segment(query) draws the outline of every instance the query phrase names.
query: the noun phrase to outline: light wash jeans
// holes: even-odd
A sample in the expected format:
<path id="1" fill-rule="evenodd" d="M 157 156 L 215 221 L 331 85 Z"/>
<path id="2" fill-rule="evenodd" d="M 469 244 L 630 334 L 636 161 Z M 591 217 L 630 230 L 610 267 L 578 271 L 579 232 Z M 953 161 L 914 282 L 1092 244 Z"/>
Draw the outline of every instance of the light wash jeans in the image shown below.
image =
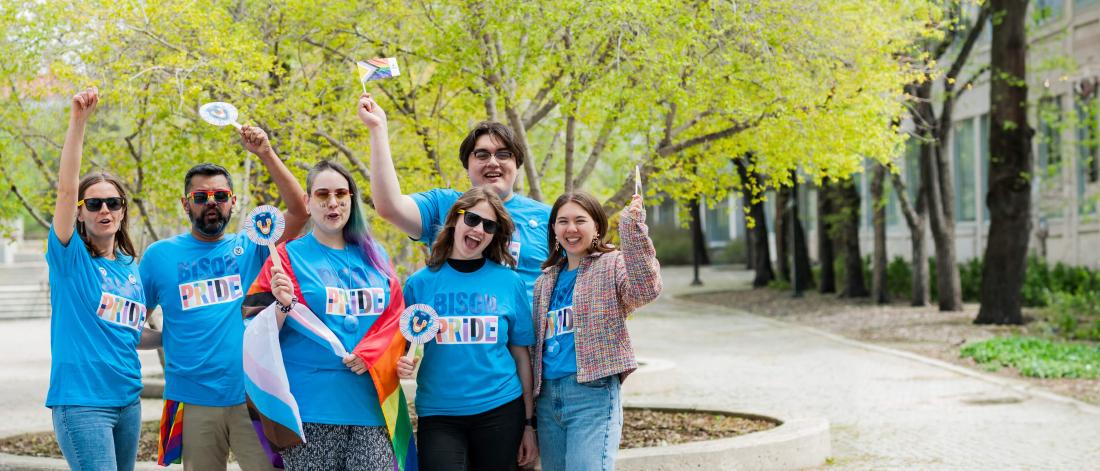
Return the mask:
<path id="1" fill-rule="evenodd" d="M 140 399 L 130 405 L 121 407 L 77 406 L 61 405 L 52 407 L 52 416 L 55 434 L 66 461 L 72 470 L 83 471 L 132 471 L 135 466 L 141 422 L 141 410 Z"/>
<path id="2" fill-rule="evenodd" d="M 619 375 L 613 375 L 587 383 L 579 384 L 574 374 L 563 378 L 544 381 L 541 392 L 537 400 L 538 438 L 542 469 L 546 471 L 563 471 L 612 470 L 621 438 L 623 419 Z"/>

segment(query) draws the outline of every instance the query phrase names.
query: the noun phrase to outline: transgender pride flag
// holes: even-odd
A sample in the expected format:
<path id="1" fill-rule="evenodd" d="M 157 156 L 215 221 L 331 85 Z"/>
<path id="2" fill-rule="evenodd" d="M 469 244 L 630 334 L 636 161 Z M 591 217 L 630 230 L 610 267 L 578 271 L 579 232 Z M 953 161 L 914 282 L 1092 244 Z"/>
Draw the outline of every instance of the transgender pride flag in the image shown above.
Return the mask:
<path id="1" fill-rule="evenodd" d="M 258 415 L 262 425 L 262 433 L 274 450 L 280 451 L 305 442 L 298 404 L 291 393 L 282 357 L 276 311 L 270 291 L 270 259 L 268 259 L 245 299 L 245 311 L 248 316 L 260 306 L 266 305 L 250 322 L 245 330 L 243 363 L 245 375 L 245 388 L 250 410 Z M 397 328 L 404 305 L 401 287 L 395 277 L 390 282 L 390 303 L 352 352 L 363 359 L 371 374 L 393 447 L 395 459 L 395 471 L 414 471 L 418 469 L 416 450 L 407 403 L 397 377 L 396 368 L 397 358 L 404 352 L 406 341 Z M 299 302 L 288 312 L 283 328 L 290 328 L 328 348 L 340 359 L 349 354 L 336 335 L 304 303 Z M 285 244 L 278 247 L 287 273 L 294 284 L 297 298 L 304 299 L 300 291 L 286 252 Z"/>

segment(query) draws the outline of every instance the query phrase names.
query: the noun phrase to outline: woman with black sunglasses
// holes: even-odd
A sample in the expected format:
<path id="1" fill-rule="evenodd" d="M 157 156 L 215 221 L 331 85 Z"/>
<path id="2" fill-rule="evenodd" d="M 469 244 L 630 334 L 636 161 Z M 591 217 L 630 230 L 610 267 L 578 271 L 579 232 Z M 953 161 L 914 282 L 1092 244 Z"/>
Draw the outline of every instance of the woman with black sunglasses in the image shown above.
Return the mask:
<path id="1" fill-rule="evenodd" d="M 534 342 L 530 302 L 524 282 L 513 269 L 515 260 L 507 248 L 515 226 L 497 194 L 487 187 L 477 187 L 462 194 L 448 212 L 444 225 L 433 245 L 427 267 L 412 275 L 406 283 L 404 293 L 407 305 L 424 304 L 431 306 L 439 315 L 440 329 L 434 340 L 424 345 L 423 363 L 417 376 L 416 410 L 419 419 L 417 437 L 420 467 L 432 470 L 507 470 L 532 462 L 537 455 L 533 424 L 524 424 L 533 411 L 531 399 L 531 368 L 527 346 Z M 398 375 L 404 378 L 412 377 L 415 362 L 402 356 L 398 363 Z"/>
<path id="2" fill-rule="evenodd" d="M 107 173 L 95 172 L 78 181 L 85 127 L 99 100 L 97 89 L 90 88 L 73 96 L 69 125 L 60 161 L 56 204 L 46 252 L 51 290 L 51 378 L 45 405 L 51 408 L 56 437 L 70 468 L 84 470 L 133 470 L 136 458 L 141 413 L 139 395 L 142 385 L 137 348 L 154 348 L 160 344 L 159 332 L 143 329 L 146 313 L 144 293 L 134 258 L 135 252 L 127 231 L 128 213 L 124 188 L 117 178 Z"/>

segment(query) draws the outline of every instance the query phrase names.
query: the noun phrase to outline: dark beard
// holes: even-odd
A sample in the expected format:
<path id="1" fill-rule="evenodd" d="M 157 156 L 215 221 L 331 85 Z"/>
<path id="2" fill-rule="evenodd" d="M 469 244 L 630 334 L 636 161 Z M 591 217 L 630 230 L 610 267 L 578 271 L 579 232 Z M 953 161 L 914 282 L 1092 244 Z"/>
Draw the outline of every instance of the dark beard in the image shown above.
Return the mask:
<path id="1" fill-rule="evenodd" d="M 204 235 L 210 237 L 216 237 L 221 235 L 227 226 L 232 214 L 232 209 L 230 209 L 229 215 L 225 216 L 215 208 L 213 211 L 218 217 L 212 221 L 208 222 L 206 216 L 208 210 L 204 207 L 202 212 L 197 216 L 191 214 L 192 227 Z"/>

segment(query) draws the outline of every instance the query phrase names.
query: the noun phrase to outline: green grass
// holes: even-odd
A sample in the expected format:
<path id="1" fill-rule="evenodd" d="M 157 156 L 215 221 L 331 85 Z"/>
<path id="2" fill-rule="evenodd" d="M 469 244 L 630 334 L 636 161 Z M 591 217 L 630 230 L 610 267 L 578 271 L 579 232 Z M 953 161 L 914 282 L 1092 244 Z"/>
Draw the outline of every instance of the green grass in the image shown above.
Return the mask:
<path id="1" fill-rule="evenodd" d="M 1100 345 L 1096 344 L 1062 342 L 1030 337 L 1000 337 L 994 339 L 968 344 L 961 349 L 960 356 L 972 358 L 989 370 L 996 370 L 1003 367 L 1011 367 L 1016 369 L 1024 376 L 1042 378 L 1077 378 L 1094 379 L 1100 377 Z"/>

